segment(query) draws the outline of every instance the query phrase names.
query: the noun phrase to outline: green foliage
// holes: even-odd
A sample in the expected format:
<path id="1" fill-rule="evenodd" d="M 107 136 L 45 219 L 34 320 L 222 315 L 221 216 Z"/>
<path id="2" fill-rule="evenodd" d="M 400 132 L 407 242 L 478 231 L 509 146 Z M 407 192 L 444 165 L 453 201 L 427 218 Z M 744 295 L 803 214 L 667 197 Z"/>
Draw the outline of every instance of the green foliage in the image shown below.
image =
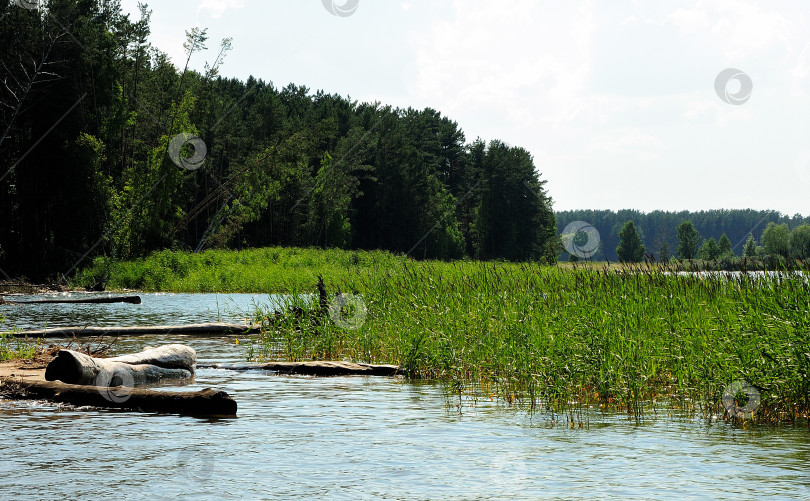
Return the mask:
<path id="1" fill-rule="evenodd" d="M 702 277 L 652 272 L 564 270 L 530 264 L 462 262 L 381 262 L 337 279 L 326 273 L 328 291 L 356 291 L 368 310 L 365 322 L 355 329 L 345 329 L 331 322 L 268 329 L 254 345 L 255 358 L 308 359 L 346 359 L 364 362 L 402 364 L 411 376 L 441 379 L 453 387 L 478 396 L 497 395 L 510 402 L 539 403 L 557 411 L 569 411 L 571 403 L 619 408 L 638 415 L 647 401 L 668 399 L 673 406 L 689 405 L 691 409 L 708 415 L 722 413 L 722 390 L 734 381 L 745 380 L 765 390 L 756 418 L 766 420 L 797 417 L 808 411 L 810 358 L 808 294 L 804 281 L 785 274 L 777 287 L 759 278 L 744 276 L 732 282 L 719 273 Z M 285 290 L 295 296 L 312 290 L 313 283 Z"/>
<path id="2" fill-rule="evenodd" d="M 0 182 L 0 208 L 8 231 L 0 232 L 0 268 L 40 280 L 52 270 L 64 272 L 100 255 L 130 261 L 164 249 L 241 248 L 273 246 L 380 249 L 426 258 L 453 259 L 477 255 L 493 259 L 553 261 L 557 252 L 555 219 L 548 196 L 529 152 L 497 141 L 467 143 L 458 124 L 433 109 L 416 110 L 364 103 L 291 84 L 282 89 L 252 77 L 244 81 L 219 76 L 232 39 L 222 39 L 214 61 L 205 63 L 203 73 L 191 70 L 191 60 L 207 47 L 209 33 L 202 27 L 186 31 L 185 58 L 175 67 L 165 54 L 150 45 L 150 12 L 141 5 L 139 21 L 122 14 L 119 3 L 89 0 L 81 2 L 51 2 L 48 16 L 37 16 L 35 10 L 11 8 L 0 25 L 0 63 L 12 73 L 0 95 L 0 107 L 9 111 L 0 118 L 0 166 L 20 165 Z M 206 146 L 207 158 L 197 170 L 182 169 L 169 158 L 168 146 L 178 134 L 197 134 Z M 26 69 L 31 61 L 42 62 L 49 75 L 29 93 Z M 84 50 L 64 41 L 66 26 Z M 44 142 L 23 158 L 35 137 Z M 61 126 L 44 135 L 55 122 Z M 187 144 L 181 156 L 191 153 Z M 74 111 L 61 117 L 78 102 Z"/>
<path id="3" fill-rule="evenodd" d="M 757 239 L 768 222 L 788 225 L 791 230 L 803 224 L 810 224 L 810 216 L 804 217 L 800 215 L 787 216 L 774 211 L 740 209 L 730 210 L 722 209 L 704 211 L 680 211 L 676 212 L 656 211 L 645 213 L 635 210 L 582 210 L 562 211 L 556 213 L 558 226 L 562 228 L 574 221 L 584 221 L 590 224 L 600 233 L 601 242 L 604 246 L 604 256 L 595 256 L 596 260 L 616 262 L 615 249 L 618 245 L 618 232 L 627 220 L 633 220 L 639 232 L 647 242 L 655 242 L 660 255 L 660 242 L 666 242 L 670 251 L 676 251 L 678 244 L 676 228 L 683 220 L 690 221 L 701 236 L 705 238 L 714 237 L 719 246 L 724 232 L 732 243 L 744 241 L 750 233 Z"/>
<path id="4" fill-rule="evenodd" d="M 26 340 L 14 337 L 11 331 L 4 330 L 3 326 L 5 322 L 5 317 L 0 314 L 0 361 L 8 360 L 25 359 L 33 358 L 37 351 L 37 345 L 31 343 Z"/>
<path id="5" fill-rule="evenodd" d="M 770 222 L 763 232 L 761 242 L 764 248 L 766 255 L 773 256 L 780 256 L 786 259 L 790 253 L 790 231 L 787 224 L 777 224 Z"/>
<path id="6" fill-rule="evenodd" d="M 683 221 L 676 227 L 676 233 L 678 240 L 678 244 L 676 252 L 678 257 L 682 259 L 693 259 L 697 257 L 698 247 L 700 244 L 701 238 L 691 221 Z"/>
<path id="7" fill-rule="evenodd" d="M 731 241 L 727 235 L 723 233 L 718 241 L 718 247 L 719 257 L 724 258 L 729 257 L 733 257 L 734 255 Z"/>
<path id="8" fill-rule="evenodd" d="M 749 258 L 753 258 L 757 256 L 757 246 L 755 241 L 753 235 L 749 235 L 744 245 L 743 253 L 743 257 Z"/>
<path id="9" fill-rule="evenodd" d="M 698 254 L 700 259 L 707 261 L 713 261 L 717 259 L 720 255 L 720 249 L 713 237 L 705 241 L 699 250 Z"/>
<path id="10" fill-rule="evenodd" d="M 616 253 L 620 261 L 629 263 L 640 262 L 644 260 L 645 251 L 645 247 L 639 234 L 632 220 L 624 224 L 619 234 L 620 243 L 616 250 Z"/>
<path id="11" fill-rule="evenodd" d="M 793 229 L 791 233 L 789 243 L 791 256 L 797 259 L 810 259 L 810 225 L 805 224 Z"/>
<path id="12" fill-rule="evenodd" d="M 662 240 L 659 245 L 659 254 L 658 261 L 661 263 L 665 263 L 669 261 L 671 255 L 670 252 L 669 247 L 666 241 Z"/>

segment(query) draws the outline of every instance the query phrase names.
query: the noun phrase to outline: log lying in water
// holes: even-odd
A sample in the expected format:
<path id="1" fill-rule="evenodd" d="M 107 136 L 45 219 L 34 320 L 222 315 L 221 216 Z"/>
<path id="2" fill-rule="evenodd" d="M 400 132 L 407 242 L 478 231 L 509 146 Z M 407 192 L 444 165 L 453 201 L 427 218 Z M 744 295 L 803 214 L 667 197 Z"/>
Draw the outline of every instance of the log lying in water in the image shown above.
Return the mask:
<path id="1" fill-rule="evenodd" d="M 121 387 L 98 387 L 67 384 L 59 382 L 26 381 L 10 378 L 0 378 L 0 395 L 14 399 L 39 399 L 72 404 L 79 406 L 89 406 L 135 410 L 143 412 L 160 412 L 200 416 L 234 416 L 237 412 L 237 402 L 224 391 L 216 391 L 209 388 L 192 392 L 162 391 Z"/>
<path id="2" fill-rule="evenodd" d="M 193 324 L 178 326 L 143 326 L 121 327 L 71 327 L 17 332 L 13 334 L 17 337 L 44 338 L 63 338 L 109 336 L 120 336 L 129 337 L 151 335 L 184 335 L 207 336 L 235 335 L 260 333 L 260 326 L 248 326 L 241 324 L 215 323 L 207 323 L 203 324 Z"/>
<path id="3" fill-rule="evenodd" d="M 308 361 L 306 362 L 279 362 L 244 364 L 213 364 L 199 365 L 198 368 L 205 368 L 222 369 L 238 371 L 258 370 L 271 371 L 286 374 L 320 376 L 342 376 L 353 375 L 376 376 L 393 376 L 405 374 L 399 366 L 393 365 L 377 365 L 336 361 Z"/>
<path id="4" fill-rule="evenodd" d="M 59 304 L 63 303 L 68 304 L 103 304 L 120 303 L 141 304 L 142 301 L 140 296 L 104 296 L 103 297 L 75 298 L 42 299 L 23 301 L 5 301 L 0 298 L 0 302 L 4 304 L 15 304 L 19 305 L 28 304 Z"/>
<path id="5" fill-rule="evenodd" d="M 46 381 L 61 381 L 68 384 L 83 385 L 92 385 L 103 387 L 122 385 L 128 387 L 158 382 L 169 379 L 188 379 L 193 376 L 196 359 L 196 352 L 188 346 L 173 344 L 145 350 L 140 353 L 106 359 L 96 358 L 71 350 L 59 350 L 56 356 L 48 365 L 45 372 Z"/>

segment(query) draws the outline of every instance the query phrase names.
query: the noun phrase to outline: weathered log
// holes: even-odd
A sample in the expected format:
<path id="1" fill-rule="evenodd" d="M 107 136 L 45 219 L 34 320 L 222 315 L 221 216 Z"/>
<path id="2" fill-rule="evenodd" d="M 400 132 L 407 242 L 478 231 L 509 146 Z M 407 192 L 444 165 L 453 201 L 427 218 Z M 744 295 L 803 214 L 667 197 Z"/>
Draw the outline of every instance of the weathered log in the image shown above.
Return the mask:
<path id="1" fill-rule="evenodd" d="M 192 392 L 161 391 L 123 387 L 99 387 L 75 385 L 58 382 L 26 381 L 13 378 L 0 378 L 0 395 L 13 399 L 39 399 L 76 405 L 135 410 L 143 412 L 160 412 L 200 416 L 234 416 L 237 412 L 237 402 L 224 391 L 216 391 L 209 388 Z"/>
<path id="2" fill-rule="evenodd" d="M 345 376 L 352 375 L 375 376 L 389 376 L 404 375 L 404 370 L 396 365 L 377 365 L 337 361 L 308 361 L 304 362 L 280 362 L 237 364 L 210 364 L 198 365 L 198 368 L 215 369 L 221 369 L 239 371 L 260 370 L 276 372 L 283 374 L 322 376 Z"/>
<path id="3" fill-rule="evenodd" d="M 58 350 L 56 357 L 47 365 L 44 378 L 48 381 L 61 381 L 68 384 L 104 386 L 133 386 L 158 382 L 169 379 L 187 379 L 193 377 L 196 360 L 196 354 L 192 348 L 183 345 L 173 344 L 150 349 L 140 353 L 107 359 L 96 358 L 71 350 Z"/>
<path id="4" fill-rule="evenodd" d="M 249 326 L 242 324 L 214 323 L 206 323 L 204 324 L 193 324 L 178 326 L 142 326 L 120 327 L 116 326 L 106 327 L 69 327 L 39 330 L 24 331 L 13 333 L 17 337 L 42 338 L 63 338 L 109 336 L 124 336 L 129 337 L 151 335 L 184 335 L 207 336 L 236 335 L 259 333 L 261 328 L 257 325 Z"/>
<path id="5" fill-rule="evenodd" d="M 19 305 L 30 304 L 104 304 L 120 303 L 141 304 L 142 301 L 140 296 L 105 296 L 103 297 L 76 298 L 42 299 L 23 301 L 10 301 L 6 300 L 4 304 L 15 304 Z"/>

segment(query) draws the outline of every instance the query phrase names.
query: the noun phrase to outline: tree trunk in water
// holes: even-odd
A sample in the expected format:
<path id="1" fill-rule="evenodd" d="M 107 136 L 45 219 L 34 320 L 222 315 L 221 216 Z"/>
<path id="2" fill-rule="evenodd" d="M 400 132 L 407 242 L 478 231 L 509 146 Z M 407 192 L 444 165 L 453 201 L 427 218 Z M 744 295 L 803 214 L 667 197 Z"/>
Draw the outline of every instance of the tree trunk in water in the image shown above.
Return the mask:
<path id="1" fill-rule="evenodd" d="M 337 361 L 306 361 L 304 362 L 280 362 L 258 363 L 226 364 L 207 364 L 200 367 L 239 371 L 260 370 L 276 372 L 283 374 L 307 375 L 316 376 L 349 376 L 353 375 L 368 376 L 391 376 L 404 375 L 405 371 L 397 365 L 377 365 Z"/>
<path id="2" fill-rule="evenodd" d="M 249 326 L 242 324 L 213 323 L 173 326 L 142 326 L 120 327 L 72 327 L 16 332 L 12 333 L 15 337 L 46 338 L 63 338 L 105 336 L 116 336 L 173 335 L 216 336 L 229 335 L 241 335 L 259 333 L 261 328 L 257 325 Z"/>
<path id="3" fill-rule="evenodd" d="M 119 303 L 142 304 L 141 296 L 105 296 L 103 297 L 76 298 L 39 299 L 24 301 L 4 301 L 0 297 L 0 304 L 16 304 L 20 305 L 25 304 L 108 304 Z"/>
<path id="4" fill-rule="evenodd" d="M 216 391 L 209 388 L 193 392 L 159 391 L 144 389 L 101 387 L 73 385 L 57 382 L 27 381 L 3 377 L 0 381 L 0 395 L 14 399 L 41 399 L 72 404 L 79 406 L 90 406 L 136 410 L 142 412 L 161 412 L 200 416 L 234 416 L 237 412 L 237 403 L 225 391 Z"/>
<path id="5" fill-rule="evenodd" d="M 93 385 L 101 387 L 124 386 L 130 387 L 138 385 L 153 383 L 168 379 L 188 379 L 193 376 L 197 353 L 191 348 L 183 345 L 173 344 L 150 349 L 138 353 L 107 359 L 94 358 L 72 350 L 60 350 L 46 368 L 45 377 L 47 381 L 59 380 L 65 383 L 80 385 Z"/>

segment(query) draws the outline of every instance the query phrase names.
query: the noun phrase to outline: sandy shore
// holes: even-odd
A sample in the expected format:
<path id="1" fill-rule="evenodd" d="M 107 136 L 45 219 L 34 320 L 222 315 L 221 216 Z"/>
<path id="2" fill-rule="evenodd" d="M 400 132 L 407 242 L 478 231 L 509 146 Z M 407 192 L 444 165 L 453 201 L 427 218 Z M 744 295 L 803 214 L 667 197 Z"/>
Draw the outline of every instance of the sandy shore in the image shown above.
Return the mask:
<path id="1" fill-rule="evenodd" d="M 28 381 L 45 381 L 44 375 L 46 367 L 52 357 L 48 356 L 46 357 L 39 357 L 33 360 L 17 360 L 0 362 L 0 378 L 5 378 L 9 377 L 18 378 L 22 378 Z"/>

